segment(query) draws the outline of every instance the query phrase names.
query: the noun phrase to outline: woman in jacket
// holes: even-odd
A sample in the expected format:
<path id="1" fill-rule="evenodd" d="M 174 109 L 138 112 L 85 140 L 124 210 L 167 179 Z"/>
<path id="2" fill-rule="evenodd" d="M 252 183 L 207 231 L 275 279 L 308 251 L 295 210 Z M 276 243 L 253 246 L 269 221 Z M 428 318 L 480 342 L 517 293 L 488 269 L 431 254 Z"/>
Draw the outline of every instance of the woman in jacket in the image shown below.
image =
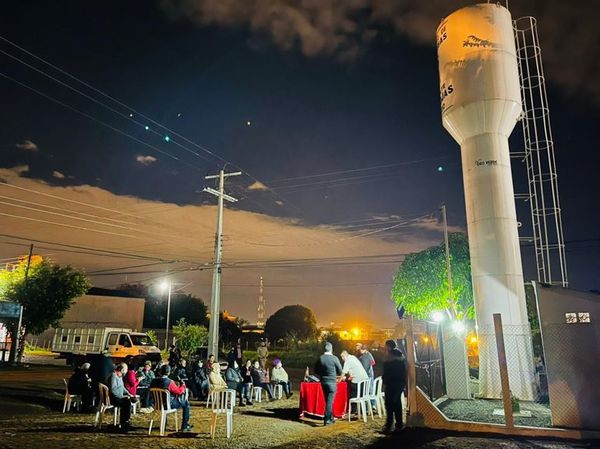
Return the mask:
<path id="1" fill-rule="evenodd" d="M 248 405 L 252 405 L 249 396 L 249 391 L 240 372 L 237 362 L 234 360 L 229 363 L 226 372 L 226 381 L 228 388 L 237 391 L 239 395 L 239 406 L 245 406 L 243 400 L 245 396 Z"/>

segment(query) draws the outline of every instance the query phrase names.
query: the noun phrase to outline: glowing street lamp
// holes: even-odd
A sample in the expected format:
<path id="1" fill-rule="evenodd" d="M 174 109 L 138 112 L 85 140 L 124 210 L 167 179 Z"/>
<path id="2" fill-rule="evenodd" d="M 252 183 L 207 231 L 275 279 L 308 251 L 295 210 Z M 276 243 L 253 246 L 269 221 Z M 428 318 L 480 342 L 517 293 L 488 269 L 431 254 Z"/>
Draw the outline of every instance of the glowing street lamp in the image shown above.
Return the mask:
<path id="1" fill-rule="evenodd" d="M 163 292 L 167 291 L 167 311 L 166 324 L 165 345 L 165 349 L 169 348 L 168 347 L 169 330 L 170 318 L 170 310 L 171 298 L 172 284 L 170 280 L 164 281 L 160 284 L 160 287 Z"/>
<path id="2" fill-rule="evenodd" d="M 439 322 L 443 321 L 445 317 L 443 312 L 439 311 L 434 311 L 433 313 L 432 311 L 431 317 L 435 322 Z"/>

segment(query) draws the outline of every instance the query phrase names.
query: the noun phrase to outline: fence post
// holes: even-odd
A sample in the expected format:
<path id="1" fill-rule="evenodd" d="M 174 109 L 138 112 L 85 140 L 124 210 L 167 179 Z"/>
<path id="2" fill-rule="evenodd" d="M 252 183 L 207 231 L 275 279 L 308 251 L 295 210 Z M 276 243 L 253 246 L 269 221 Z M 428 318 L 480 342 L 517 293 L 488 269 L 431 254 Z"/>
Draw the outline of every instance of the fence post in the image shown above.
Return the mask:
<path id="1" fill-rule="evenodd" d="M 510 389 L 506 356 L 501 314 L 495 313 L 493 316 L 496 340 L 499 368 L 501 380 L 502 396 L 504 409 L 505 423 L 506 427 L 510 428 L 514 428 L 514 419 L 513 415 L 511 393 Z"/>

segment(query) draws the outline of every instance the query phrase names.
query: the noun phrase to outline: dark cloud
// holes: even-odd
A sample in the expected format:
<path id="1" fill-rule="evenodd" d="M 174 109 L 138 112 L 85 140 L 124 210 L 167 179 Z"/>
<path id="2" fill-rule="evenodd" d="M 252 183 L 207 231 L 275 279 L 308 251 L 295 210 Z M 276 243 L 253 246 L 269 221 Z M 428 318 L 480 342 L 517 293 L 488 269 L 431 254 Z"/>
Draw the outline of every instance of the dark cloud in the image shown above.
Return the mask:
<path id="1" fill-rule="evenodd" d="M 197 0 L 162 0 L 162 5 L 173 17 L 190 19 L 201 25 L 214 25 L 230 27 L 247 27 L 251 32 L 268 37 L 283 50 L 299 49 L 306 57 L 331 56 L 341 61 L 355 60 L 364 52 L 380 30 L 387 29 L 410 38 L 418 44 L 433 45 L 435 41 L 435 30 L 441 19 L 457 8 L 477 2 L 448 0 Z M 600 29 L 597 25 L 597 10 L 595 2 L 581 0 L 568 2 L 561 0 L 524 0 L 510 2 L 511 12 L 515 18 L 530 14 L 538 19 L 539 32 L 547 77 L 551 82 L 563 87 L 568 94 L 588 95 L 600 104 L 600 84 L 596 79 L 600 73 Z"/>

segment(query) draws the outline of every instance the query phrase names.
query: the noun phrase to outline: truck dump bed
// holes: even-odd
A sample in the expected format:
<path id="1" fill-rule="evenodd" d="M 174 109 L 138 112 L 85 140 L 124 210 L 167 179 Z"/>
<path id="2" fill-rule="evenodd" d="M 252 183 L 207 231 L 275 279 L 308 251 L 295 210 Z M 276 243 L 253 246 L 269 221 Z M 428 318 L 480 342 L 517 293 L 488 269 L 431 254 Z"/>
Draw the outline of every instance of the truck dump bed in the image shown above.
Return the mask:
<path id="1" fill-rule="evenodd" d="M 109 328 L 58 328 L 55 333 L 52 345 L 52 351 L 60 353 L 85 354 L 101 353 L 106 347 L 106 343 L 107 335 L 112 332 L 131 332 L 131 329 Z"/>

